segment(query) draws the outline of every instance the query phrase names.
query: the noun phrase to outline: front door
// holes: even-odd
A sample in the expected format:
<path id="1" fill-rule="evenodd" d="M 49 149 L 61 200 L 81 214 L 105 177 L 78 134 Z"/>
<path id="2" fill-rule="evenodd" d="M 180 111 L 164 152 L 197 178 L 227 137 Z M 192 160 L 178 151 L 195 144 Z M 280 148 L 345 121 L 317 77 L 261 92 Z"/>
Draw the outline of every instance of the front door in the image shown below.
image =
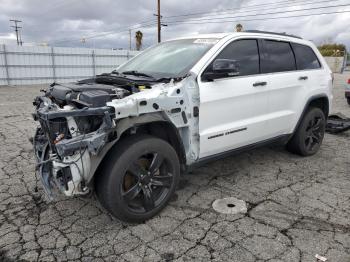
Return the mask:
<path id="1" fill-rule="evenodd" d="M 210 81 L 199 79 L 200 97 L 199 132 L 200 138 L 200 158 L 213 155 L 260 141 L 267 138 L 266 128 L 268 115 L 268 83 L 266 76 L 260 75 L 260 63 L 258 41 L 255 39 L 243 39 L 233 41 L 227 45 L 209 65 L 203 73 L 212 70 L 214 60 L 217 59 L 224 59 L 235 60 L 237 67 L 237 73 L 229 75 Z"/>

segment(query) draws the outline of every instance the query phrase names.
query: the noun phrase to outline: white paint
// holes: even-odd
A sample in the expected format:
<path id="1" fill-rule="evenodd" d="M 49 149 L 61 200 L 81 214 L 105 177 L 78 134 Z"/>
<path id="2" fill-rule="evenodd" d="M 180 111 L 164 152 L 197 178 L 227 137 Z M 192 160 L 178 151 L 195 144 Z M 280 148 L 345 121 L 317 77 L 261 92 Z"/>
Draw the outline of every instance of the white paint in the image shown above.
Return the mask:
<path id="1" fill-rule="evenodd" d="M 299 119 L 309 98 L 315 95 L 326 94 L 331 104 L 332 96 L 332 87 L 331 72 L 325 60 L 312 42 L 292 37 L 277 35 L 270 35 L 258 33 L 240 34 L 231 33 L 221 38 L 217 44 L 207 52 L 191 71 L 198 75 L 197 79 L 200 91 L 200 114 L 199 124 L 200 146 L 200 158 L 206 157 L 279 136 L 293 133 Z M 298 70 L 287 72 L 272 73 L 233 77 L 215 80 L 211 82 L 205 82 L 201 80 L 201 76 L 206 68 L 227 45 L 234 41 L 247 38 L 256 39 L 268 39 L 292 42 L 306 45 L 312 48 L 323 66 L 319 69 L 309 70 Z M 254 82 L 266 82 L 266 86 L 253 87 Z M 308 76 L 307 80 L 298 80 L 302 76 Z M 235 131 L 244 129 L 244 131 L 235 132 Z"/>
<path id="2" fill-rule="evenodd" d="M 292 134 L 309 99 L 321 95 L 327 95 L 331 104 L 332 98 L 332 81 L 331 72 L 322 56 L 311 42 L 291 37 L 260 34 L 243 34 L 228 34 L 224 36 L 193 66 L 188 75 L 178 82 L 173 80 L 168 83 L 161 83 L 153 85 L 150 89 L 146 89 L 121 99 L 114 99 L 106 105 L 114 107 L 116 114 L 113 122 L 120 121 L 121 126 L 129 120 L 137 124 L 137 118 L 149 114 L 158 115 L 170 122 L 178 129 L 186 155 L 187 166 L 203 158 L 282 135 Z M 310 46 L 314 51 L 322 65 L 321 69 L 307 70 L 298 70 L 286 72 L 230 77 L 219 79 L 209 82 L 202 82 L 201 77 L 205 69 L 216 57 L 220 51 L 233 41 L 248 38 L 256 39 L 261 38 L 293 42 Z M 230 214 L 248 212 L 244 201 L 233 198 L 215 200 L 213 207 L 216 211 Z M 80 168 L 71 166 L 74 181 L 66 194 L 74 194 L 79 183 Z M 199 117 L 193 115 L 195 107 L 199 107 Z M 254 82 L 267 82 L 262 86 L 254 86 Z M 90 166 L 85 167 L 82 176 L 88 173 Z M 69 125 L 73 126 L 72 121 L 68 121 Z M 308 77 L 303 80 L 299 77 Z M 89 160 L 81 159 L 85 162 Z"/>

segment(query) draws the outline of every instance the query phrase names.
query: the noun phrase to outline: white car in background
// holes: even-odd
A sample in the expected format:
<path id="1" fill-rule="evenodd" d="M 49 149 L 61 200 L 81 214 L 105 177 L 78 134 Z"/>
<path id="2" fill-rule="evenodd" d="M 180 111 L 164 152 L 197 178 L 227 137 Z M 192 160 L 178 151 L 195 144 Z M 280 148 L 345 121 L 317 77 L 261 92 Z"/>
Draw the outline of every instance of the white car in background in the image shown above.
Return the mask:
<path id="1" fill-rule="evenodd" d="M 54 192 L 59 191 L 68 196 L 88 194 L 94 190 L 104 207 L 119 219 L 131 222 L 141 222 L 157 214 L 168 202 L 175 190 L 181 173 L 210 160 L 277 141 L 286 144 L 288 150 L 303 156 L 314 155 L 319 149 L 323 140 L 327 116 L 331 108 L 332 94 L 332 76 L 330 70 L 314 44 L 300 38 L 283 34 L 254 31 L 248 32 L 200 35 L 170 40 L 151 47 L 110 73 L 70 84 L 52 84 L 41 97 L 35 99 L 36 112 L 33 117 L 41 124 L 35 136 L 35 150 L 38 160 L 38 172 L 49 196 L 54 198 Z"/>

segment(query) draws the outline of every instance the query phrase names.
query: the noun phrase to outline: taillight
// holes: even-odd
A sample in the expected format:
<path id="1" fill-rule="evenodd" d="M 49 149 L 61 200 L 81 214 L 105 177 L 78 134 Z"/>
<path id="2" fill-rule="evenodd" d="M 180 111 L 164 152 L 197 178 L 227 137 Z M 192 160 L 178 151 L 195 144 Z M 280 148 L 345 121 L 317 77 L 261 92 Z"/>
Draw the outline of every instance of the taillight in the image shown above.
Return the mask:
<path id="1" fill-rule="evenodd" d="M 348 79 L 347 83 L 350 84 L 350 79 Z"/>

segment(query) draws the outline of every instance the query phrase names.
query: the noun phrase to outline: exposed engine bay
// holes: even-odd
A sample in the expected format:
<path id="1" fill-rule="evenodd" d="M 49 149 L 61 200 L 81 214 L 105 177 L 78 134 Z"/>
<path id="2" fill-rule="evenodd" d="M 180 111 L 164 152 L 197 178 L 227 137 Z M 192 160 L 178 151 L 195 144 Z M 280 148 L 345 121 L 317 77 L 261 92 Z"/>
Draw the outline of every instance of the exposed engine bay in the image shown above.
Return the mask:
<path id="1" fill-rule="evenodd" d="M 171 123 L 177 130 L 183 146 L 187 163 L 194 162 L 198 157 L 199 148 L 198 137 L 198 116 L 199 96 L 197 83 L 194 76 L 190 75 L 182 79 L 163 81 L 150 81 L 146 78 L 115 75 L 111 74 L 98 75 L 96 78 L 79 81 L 75 83 L 63 84 L 53 83 L 46 90 L 42 90 L 44 94 L 35 98 L 34 105 L 37 111 L 32 115 L 40 125 L 37 130 L 34 139 L 34 147 L 37 159 L 37 172 L 42 181 L 47 194 L 52 200 L 58 191 L 68 196 L 88 194 L 92 189 L 91 182 L 98 167 L 110 148 L 120 139 L 125 132 L 136 132 L 138 127 L 146 123 L 163 121 Z"/>

